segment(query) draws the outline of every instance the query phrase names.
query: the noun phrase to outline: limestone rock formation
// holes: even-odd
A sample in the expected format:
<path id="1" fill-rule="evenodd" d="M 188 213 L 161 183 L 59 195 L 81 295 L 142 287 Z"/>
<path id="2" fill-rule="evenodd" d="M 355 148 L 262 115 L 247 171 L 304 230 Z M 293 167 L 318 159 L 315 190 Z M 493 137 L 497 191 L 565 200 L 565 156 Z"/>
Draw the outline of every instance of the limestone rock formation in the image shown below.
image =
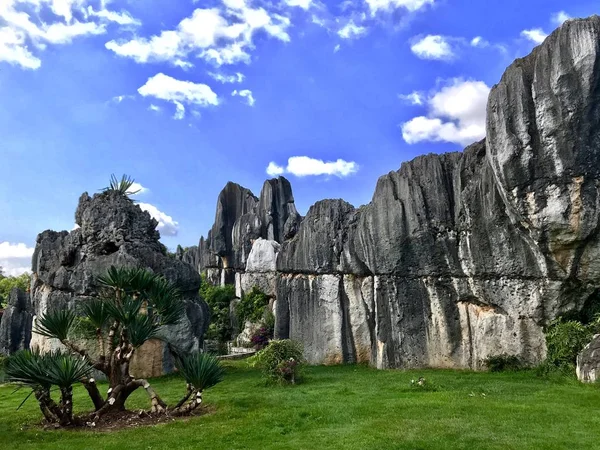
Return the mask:
<path id="1" fill-rule="evenodd" d="M 595 335 L 592 340 L 579 354 L 577 358 L 576 372 L 579 380 L 583 382 L 592 383 L 596 382 L 600 377 L 600 335 Z"/>
<path id="2" fill-rule="evenodd" d="M 186 315 L 178 325 L 168 327 L 166 334 L 170 343 L 184 351 L 190 351 L 199 347 L 208 324 L 208 307 L 198 296 L 200 276 L 193 266 L 168 256 L 166 249 L 159 241 L 160 235 L 156 229 L 157 223 L 148 213 L 141 210 L 134 202 L 117 192 L 107 192 L 89 197 L 86 192 L 81 196 L 75 216 L 79 228 L 69 232 L 45 231 L 38 236 L 32 263 L 32 302 L 36 315 L 62 308 L 74 308 L 76 304 L 99 294 L 99 287 L 96 283 L 97 276 L 104 275 L 111 265 L 148 268 L 176 284 L 182 292 L 186 307 Z M 152 359 L 147 356 L 133 366 L 139 367 L 137 376 L 153 376 L 170 371 L 172 362 L 164 345 L 149 342 L 148 346 L 156 346 Z M 34 334 L 30 346 L 48 349 L 58 346 L 57 342 Z M 144 361 L 151 361 L 150 366 L 144 366 Z M 147 348 L 138 354 L 149 353 Z"/>
<path id="3" fill-rule="evenodd" d="M 0 354 L 9 355 L 19 350 L 28 349 L 31 338 L 32 330 L 32 323 L 33 311 L 29 294 L 16 287 L 11 290 L 8 299 L 8 305 L 4 312 L 0 324 Z"/>
<path id="4" fill-rule="evenodd" d="M 255 196 L 242 188 L 226 187 L 227 194 L 220 196 L 212 240 L 203 251 L 221 259 L 199 269 L 224 283 L 242 279 L 256 273 L 251 255 L 257 237 L 275 240 L 282 245 L 276 256 L 276 271 L 264 271 L 265 286 L 275 285 L 276 337 L 302 340 L 308 360 L 313 363 L 367 361 L 378 367 L 427 367 L 480 368 L 485 357 L 506 353 L 517 355 L 533 365 L 545 357 L 544 326 L 561 314 L 584 310 L 600 296 L 600 16 L 583 20 L 569 20 L 526 58 L 515 61 L 490 93 L 487 116 L 487 138 L 458 153 L 421 156 L 380 178 L 370 204 L 357 209 L 342 200 L 326 200 L 316 203 L 302 220 L 293 214 L 291 189 L 282 181 L 267 184 L 284 186 L 282 201 L 266 184 L 257 205 Z M 236 277 L 222 277 L 222 267 L 229 267 L 234 260 Z M 228 234 L 219 238 L 224 244 L 214 245 L 214 230 Z M 266 204 L 273 205 L 269 220 L 262 215 Z M 233 211 L 226 221 L 222 212 Z M 286 226 L 290 216 L 294 225 Z"/>

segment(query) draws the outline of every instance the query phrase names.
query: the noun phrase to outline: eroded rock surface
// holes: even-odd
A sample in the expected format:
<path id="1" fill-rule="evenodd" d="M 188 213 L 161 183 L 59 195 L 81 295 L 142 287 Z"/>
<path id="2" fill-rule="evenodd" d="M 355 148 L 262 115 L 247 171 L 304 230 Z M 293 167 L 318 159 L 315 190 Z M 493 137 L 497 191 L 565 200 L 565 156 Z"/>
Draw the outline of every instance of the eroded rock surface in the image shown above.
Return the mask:
<path id="1" fill-rule="evenodd" d="M 49 311 L 65 308 L 75 308 L 78 303 L 98 295 L 99 287 L 96 282 L 97 277 L 105 274 L 112 265 L 118 266 L 147 268 L 163 276 L 178 286 L 182 292 L 187 312 L 180 324 L 168 327 L 166 334 L 169 341 L 184 352 L 199 348 L 208 323 L 208 307 L 198 296 L 200 277 L 196 269 L 189 264 L 167 256 L 166 248 L 159 242 L 160 235 L 156 228 L 157 222 L 125 196 L 115 192 L 108 192 L 89 197 L 87 193 L 81 196 L 75 216 L 79 228 L 69 232 L 45 231 L 38 235 L 32 263 L 33 276 L 31 297 L 35 314 L 39 315 Z M 146 356 L 134 362 L 137 376 L 154 376 L 166 372 L 172 370 L 172 362 L 162 343 L 148 343 L 142 351 Z M 58 347 L 58 343 L 34 333 L 30 346 L 47 350 Z"/>
<path id="2" fill-rule="evenodd" d="M 8 297 L 7 306 L 0 322 L 0 354 L 9 355 L 19 350 L 28 349 L 31 340 L 33 311 L 29 294 L 15 287 L 11 291 Z"/>
<path id="3" fill-rule="evenodd" d="M 283 179 L 268 181 L 258 201 L 247 189 L 228 185 L 220 198 L 215 226 L 198 267 L 214 282 L 237 282 L 239 295 L 252 283 L 262 283 L 276 298 L 276 337 L 302 340 L 308 360 L 314 363 L 367 361 L 378 367 L 426 367 L 480 368 L 485 358 L 503 353 L 514 354 L 533 364 L 545 358 L 544 326 L 559 315 L 584 309 L 600 287 L 600 17 L 568 21 L 527 57 L 514 62 L 489 95 L 486 139 L 458 153 L 421 156 L 380 178 L 370 204 L 357 209 L 342 200 L 324 200 L 313 205 L 303 220 L 294 214 L 291 189 Z M 276 270 L 257 270 L 249 256 L 258 238 L 275 240 L 282 245 L 276 256 Z M 234 260 L 235 276 L 222 275 Z M 227 234 L 214 244 L 215 230 Z M 265 205 L 271 205 L 269 218 L 264 217 Z M 276 186 L 283 187 L 278 194 L 269 190 Z M 223 211 L 235 211 L 223 220 Z"/>

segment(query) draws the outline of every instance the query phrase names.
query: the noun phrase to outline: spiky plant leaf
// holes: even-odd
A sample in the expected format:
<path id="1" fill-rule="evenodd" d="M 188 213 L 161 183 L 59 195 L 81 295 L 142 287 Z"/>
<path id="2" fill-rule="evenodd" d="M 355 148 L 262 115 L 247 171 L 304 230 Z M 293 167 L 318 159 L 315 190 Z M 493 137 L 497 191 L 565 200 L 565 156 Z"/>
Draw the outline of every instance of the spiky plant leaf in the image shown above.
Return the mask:
<path id="1" fill-rule="evenodd" d="M 51 383 L 47 376 L 47 367 L 45 367 L 45 357 L 38 351 L 23 350 L 15 353 L 7 358 L 4 369 L 7 377 L 7 381 L 27 386 L 34 388 L 39 386 L 50 389 Z"/>
<path id="2" fill-rule="evenodd" d="M 108 321 L 110 317 L 110 313 L 106 305 L 106 301 L 98 299 L 92 299 L 86 301 L 82 303 L 81 308 L 83 314 L 88 318 L 95 328 L 100 329 L 104 327 Z"/>
<path id="3" fill-rule="evenodd" d="M 221 382 L 224 377 L 225 371 L 219 360 L 215 357 L 206 353 L 197 352 L 193 352 L 187 355 L 180 356 L 175 359 L 176 365 L 179 371 L 187 382 L 191 384 L 197 390 L 202 391 L 211 387 Z"/>
<path id="4" fill-rule="evenodd" d="M 97 278 L 97 282 L 102 286 L 137 296 L 146 296 L 148 291 L 151 290 L 155 280 L 159 277 L 147 269 L 137 268 L 128 268 L 111 266 L 106 274 Z"/>
<path id="5" fill-rule="evenodd" d="M 143 302 L 141 298 L 134 299 L 134 298 L 127 296 L 120 302 L 110 301 L 105 302 L 105 307 L 107 310 L 110 317 L 124 325 L 127 326 L 133 321 L 134 321 L 140 312 Z"/>
<path id="6" fill-rule="evenodd" d="M 67 388 L 89 376 L 92 370 L 90 364 L 85 359 L 63 352 L 57 351 L 45 355 L 44 365 L 47 372 L 47 377 L 51 384 L 63 388 Z"/>
<path id="7" fill-rule="evenodd" d="M 56 338 L 62 341 L 66 339 L 75 319 L 75 315 L 73 311 L 65 309 L 46 313 L 38 318 L 36 322 L 36 326 L 34 330 L 36 333 L 49 338 Z"/>
<path id="8" fill-rule="evenodd" d="M 152 287 L 148 293 L 148 298 L 149 308 L 162 325 L 173 325 L 178 323 L 182 317 L 185 311 L 185 306 L 182 300 L 180 291 L 171 283 L 161 277 L 157 277 Z"/>
<path id="9" fill-rule="evenodd" d="M 129 287 L 130 279 L 130 274 L 127 268 L 118 268 L 112 265 L 104 276 L 99 276 L 96 280 L 100 286 L 110 288 L 114 290 L 126 291 Z"/>
<path id="10" fill-rule="evenodd" d="M 136 194 L 140 192 L 140 190 L 133 190 L 131 189 L 135 181 L 134 179 L 129 176 L 124 174 L 119 181 L 113 173 L 111 175 L 109 186 L 102 189 L 102 192 L 118 192 L 123 195 L 127 196 Z"/>
<path id="11" fill-rule="evenodd" d="M 153 322 L 153 320 L 147 315 L 143 315 L 139 314 L 127 325 L 127 331 L 130 343 L 136 348 L 140 346 L 148 340 L 160 337 L 160 331 L 162 327 L 158 324 Z"/>

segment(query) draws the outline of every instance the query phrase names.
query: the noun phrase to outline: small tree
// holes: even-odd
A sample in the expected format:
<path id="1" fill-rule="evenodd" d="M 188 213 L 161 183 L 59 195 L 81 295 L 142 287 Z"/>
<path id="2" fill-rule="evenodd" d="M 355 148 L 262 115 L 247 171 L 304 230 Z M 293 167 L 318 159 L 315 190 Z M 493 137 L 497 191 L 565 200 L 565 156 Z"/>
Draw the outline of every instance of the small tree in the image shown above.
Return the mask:
<path id="1" fill-rule="evenodd" d="M 147 380 L 133 377 L 130 372 L 130 364 L 135 351 L 145 342 L 151 339 L 164 337 L 161 333 L 165 326 L 178 323 L 184 311 L 184 306 L 177 288 L 162 277 L 143 269 L 117 268 L 112 266 L 106 275 L 97 280 L 105 288 L 102 297 L 83 302 L 80 306 L 80 315 L 95 327 L 98 357 L 92 357 L 90 349 L 69 339 L 79 317 L 72 310 L 59 310 L 48 313 L 38 319 L 35 330 L 39 335 L 58 339 L 70 353 L 52 353 L 44 355 L 34 352 L 22 352 L 9 358 L 6 371 L 9 380 L 32 388 L 43 412 L 48 421 L 66 425 L 74 423 L 72 415 L 72 384 L 81 382 L 88 392 L 95 407 L 91 418 L 96 419 L 105 414 L 123 410 L 130 395 L 139 388 L 145 389 L 151 402 L 151 412 L 181 415 L 189 413 L 199 405 L 198 401 L 192 405 L 184 405 L 185 400 L 170 409 L 154 390 Z M 181 372 L 188 382 L 188 391 L 197 394 L 221 381 L 223 371 L 218 360 L 194 353 L 176 358 Z M 90 377 L 92 368 L 105 374 L 109 382 L 109 387 L 106 397 L 102 396 L 94 379 Z M 57 407 L 50 396 L 50 386 L 60 387 L 61 403 Z"/>

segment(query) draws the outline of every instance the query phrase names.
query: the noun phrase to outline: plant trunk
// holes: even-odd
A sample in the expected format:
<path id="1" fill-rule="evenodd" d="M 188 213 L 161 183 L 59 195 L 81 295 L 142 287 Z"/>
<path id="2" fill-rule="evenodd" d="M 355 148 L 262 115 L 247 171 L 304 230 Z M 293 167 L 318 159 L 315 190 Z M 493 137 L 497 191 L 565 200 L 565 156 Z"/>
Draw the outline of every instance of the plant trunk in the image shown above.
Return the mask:
<path id="1" fill-rule="evenodd" d="M 62 426 L 72 425 L 74 421 L 73 416 L 72 386 L 70 386 L 66 388 L 60 388 L 61 392 L 60 413 L 61 415 L 59 423 Z"/>
<path id="2" fill-rule="evenodd" d="M 102 396 L 99 391 L 94 379 L 90 378 L 89 380 L 84 380 L 82 383 L 86 389 L 94 405 L 96 411 L 104 406 L 105 402 Z"/>
<path id="3" fill-rule="evenodd" d="M 183 416 L 188 415 L 194 410 L 200 406 L 202 402 L 202 391 L 198 390 L 194 390 L 195 395 L 193 399 L 184 405 L 174 409 L 171 413 L 174 416 Z"/>
<path id="4" fill-rule="evenodd" d="M 33 392 L 35 396 L 38 401 L 40 409 L 45 418 L 47 422 L 52 423 L 59 423 L 59 418 L 56 412 L 57 406 L 50 396 L 50 393 L 48 389 L 37 389 Z"/>

